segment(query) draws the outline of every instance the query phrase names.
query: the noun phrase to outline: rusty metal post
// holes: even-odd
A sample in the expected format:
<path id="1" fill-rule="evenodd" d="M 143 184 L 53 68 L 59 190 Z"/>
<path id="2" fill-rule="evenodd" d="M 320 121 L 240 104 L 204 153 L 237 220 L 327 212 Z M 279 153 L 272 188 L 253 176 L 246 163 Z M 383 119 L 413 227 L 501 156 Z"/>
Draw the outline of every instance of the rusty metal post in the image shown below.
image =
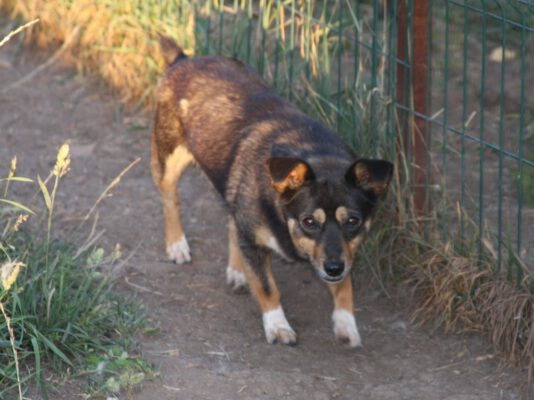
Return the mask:
<path id="1" fill-rule="evenodd" d="M 427 129 L 427 122 L 422 116 L 426 116 L 430 109 L 430 100 L 428 83 L 429 61 L 429 7 L 428 0 L 404 0 L 399 0 L 397 14 L 397 54 L 402 63 L 397 64 L 397 102 L 403 107 L 397 111 L 404 116 L 399 120 L 404 122 L 400 124 L 399 142 L 407 156 L 407 161 L 412 180 L 413 190 L 413 204 L 417 215 L 422 216 L 428 211 L 429 203 L 427 183 L 430 175 L 428 158 L 430 145 Z M 407 9 L 408 1 L 413 5 Z M 410 10 L 412 20 L 408 20 Z"/>

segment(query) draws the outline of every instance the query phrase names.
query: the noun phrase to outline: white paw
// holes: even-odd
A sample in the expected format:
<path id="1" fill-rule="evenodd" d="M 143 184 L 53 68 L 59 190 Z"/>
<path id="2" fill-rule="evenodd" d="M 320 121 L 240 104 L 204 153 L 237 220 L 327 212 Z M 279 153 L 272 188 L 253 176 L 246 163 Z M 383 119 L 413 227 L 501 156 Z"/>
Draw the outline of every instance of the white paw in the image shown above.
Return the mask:
<path id="1" fill-rule="evenodd" d="M 175 242 L 171 245 L 167 247 L 167 254 L 170 260 L 175 262 L 178 264 L 182 264 L 191 261 L 190 250 L 189 246 L 186 239 L 185 234 L 182 238 Z"/>
<path id="2" fill-rule="evenodd" d="M 272 344 L 279 342 L 290 345 L 296 345 L 296 334 L 287 321 L 283 310 L 281 306 L 279 307 L 273 310 L 263 313 L 263 322 L 266 338 L 269 343 Z"/>
<path id="3" fill-rule="evenodd" d="M 356 321 L 352 313 L 344 309 L 336 309 L 333 313 L 332 317 L 334 334 L 337 339 L 350 345 L 350 347 L 361 347 L 362 343 L 360 335 L 357 328 Z"/>
<path id="4" fill-rule="evenodd" d="M 244 273 L 236 270 L 232 265 L 228 265 L 226 271 L 226 280 L 228 285 L 232 286 L 232 290 L 237 292 L 247 288 L 247 282 L 246 277 Z"/>

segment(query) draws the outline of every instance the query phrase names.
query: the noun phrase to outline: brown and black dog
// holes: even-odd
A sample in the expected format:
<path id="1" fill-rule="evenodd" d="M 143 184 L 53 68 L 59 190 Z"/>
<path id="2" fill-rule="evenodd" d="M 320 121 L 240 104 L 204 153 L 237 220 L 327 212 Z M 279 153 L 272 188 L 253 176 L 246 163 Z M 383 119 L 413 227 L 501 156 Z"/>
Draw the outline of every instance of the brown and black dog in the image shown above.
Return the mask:
<path id="1" fill-rule="evenodd" d="M 296 344 L 296 335 L 285 317 L 271 267 L 271 256 L 273 252 L 288 260 L 307 260 L 330 289 L 334 300 L 333 325 L 335 336 L 353 347 L 362 345 L 353 312 L 353 293 L 350 273 L 358 247 L 371 224 L 372 213 L 380 197 L 385 193 L 392 175 L 392 163 L 382 160 L 359 159 L 340 137 L 275 94 L 257 74 L 239 61 L 221 57 L 187 58 L 171 40 L 163 38 L 162 45 L 170 65 L 159 86 L 155 124 L 152 139 L 152 173 L 162 197 L 165 226 L 166 251 L 170 259 L 178 263 L 191 261 L 190 251 L 180 220 L 180 212 L 176 186 L 184 170 L 192 163 L 198 164 L 224 199 L 229 211 L 229 260 L 226 272 L 227 282 L 237 290 L 247 285 L 262 309 L 265 334 L 268 343 Z"/>

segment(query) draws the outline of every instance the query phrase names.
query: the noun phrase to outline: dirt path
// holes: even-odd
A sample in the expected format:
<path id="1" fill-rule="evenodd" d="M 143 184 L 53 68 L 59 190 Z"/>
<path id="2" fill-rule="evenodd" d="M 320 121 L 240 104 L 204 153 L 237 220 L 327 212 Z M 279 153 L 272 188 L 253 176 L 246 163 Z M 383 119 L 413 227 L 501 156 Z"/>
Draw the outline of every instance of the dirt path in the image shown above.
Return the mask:
<path id="1" fill-rule="evenodd" d="M 330 326 L 331 301 L 326 289 L 305 265 L 276 262 L 275 269 L 288 319 L 299 334 L 299 346 L 292 348 L 268 345 L 263 336 L 260 314 L 250 295 L 234 295 L 223 282 L 227 254 L 225 210 L 205 178 L 196 170 L 190 170 L 183 181 L 183 218 L 193 252 L 193 264 L 176 266 L 166 261 L 162 241 L 162 218 L 159 201 L 149 174 L 149 118 L 137 115 L 121 115 L 119 104 L 70 70 L 55 66 L 23 85 L 0 95 L 0 169 L 5 172 L 13 155 L 17 155 L 20 175 L 27 176 L 46 175 L 53 163 L 57 149 L 64 142 L 70 142 L 72 151 L 72 167 L 62 186 L 59 198 L 58 220 L 67 223 L 87 210 L 110 181 L 135 158 L 143 160 L 130 171 L 100 208 L 99 229 L 105 229 L 103 242 L 110 248 L 119 242 L 126 253 L 136 250 L 124 270 L 122 287 L 142 300 L 150 309 L 152 324 L 160 327 L 160 333 L 141 338 L 142 352 L 147 359 L 160 367 L 160 378 L 147 382 L 132 396 L 136 399 L 378 399 L 438 399 L 459 400 L 520 399 L 523 395 L 518 388 L 525 378 L 522 373 L 499 368 L 489 345 L 478 337 L 441 335 L 410 324 L 407 310 L 396 300 L 389 300 L 369 283 L 365 272 L 359 273 L 356 280 L 357 319 L 364 343 L 364 349 L 350 350 L 334 341 Z M 28 52 L 18 59 L 10 58 L 10 51 L 2 51 L 4 68 L 0 68 L 0 83 L 13 82 L 34 69 L 38 62 Z"/>

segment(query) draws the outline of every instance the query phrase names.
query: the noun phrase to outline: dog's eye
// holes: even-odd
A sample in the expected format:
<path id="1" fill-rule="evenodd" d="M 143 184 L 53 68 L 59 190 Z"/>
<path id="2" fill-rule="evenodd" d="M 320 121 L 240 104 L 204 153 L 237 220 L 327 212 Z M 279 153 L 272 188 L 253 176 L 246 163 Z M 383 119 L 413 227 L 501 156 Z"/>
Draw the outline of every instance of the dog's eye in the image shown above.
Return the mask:
<path id="1" fill-rule="evenodd" d="M 360 226 L 362 221 L 361 220 L 358 216 L 351 216 L 346 220 L 345 225 L 346 227 L 350 229 L 356 229 Z"/>
<path id="2" fill-rule="evenodd" d="M 302 226 L 308 229 L 313 229 L 317 227 L 317 223 L 315 219 L 313 217 L 309 216 L 302 218 L 301 222 Z"/>
<path id="3" fill-rule="evenodd" d="M 347 223 L 347 224 L 352 226 L 356 226 L 360 225 L 360 221 L 361 222 L 360 218 L 353 216 L 352 216 L 348 218 Z"/>

